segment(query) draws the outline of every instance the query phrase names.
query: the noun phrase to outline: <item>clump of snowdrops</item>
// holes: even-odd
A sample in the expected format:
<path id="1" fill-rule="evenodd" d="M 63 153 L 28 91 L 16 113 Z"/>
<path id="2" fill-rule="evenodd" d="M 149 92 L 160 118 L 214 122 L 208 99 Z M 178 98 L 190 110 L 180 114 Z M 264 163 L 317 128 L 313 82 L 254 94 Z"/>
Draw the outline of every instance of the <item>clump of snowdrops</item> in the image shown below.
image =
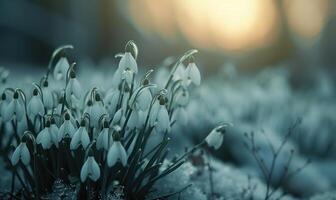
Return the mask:
<path id="1" fill-rule="evenodd" d="M 150 80 L 153 69 L 141 76 L 139 76 L 137 62 L 138 50 L 134 42 L 130 41 L 125 45 L 125 52 L 119 55 L 120 60 L 118 67 L 113 76 L 109 80 L 111 87 L 106 91 L 96 87 L 85 90 L 77 78 L 76 64 L 68 61 L 67 54 L 74 48 L 70 45 L 63 46 L 55 50 L 49 63 L 46 74 L 37 83 L 32 83 L 30 93 L 23 89 L 6 87 L 6 80 L 2 81 L 4 85 L 0 103 L 1 125 L 0 135 L 1 143 L 0 147 L 2 156 L 12 174 L 11 191 L 7 192 L 9 196 L 21 198 L 46 198 L 61 183 L 69 186 L 67 191 L 60 194 L 58 199 L 70 192 L 72 196 L 82 199 L 101 198 L 107 198 L 117 190 L 121 190 L 121 196 L 126 199 L 144 199 L 152 190 L 154 183 L 177 169 L 185 162 L 189 154 L 207 144 L 216 148 L 221 145 L 226 125 L 222 125 L 214 129 L 206 139 L 183 154 L 172 159 L 169 166 L 161 167 L 168 154 L 167 146 L 171 128 L 177 121 L 178 117 L 187 117 L 184 108 L 189 103 L 189 91 L 191 87 L 198 86 L 201 81 L 200 73 L 194 61 L 195 50 L 188 51 L 175 62 L 164 88 L 160 88 Z M 161 134 L 161 140 L 155 145 L 150 146 L 148 142 L 153 134 Z"/>

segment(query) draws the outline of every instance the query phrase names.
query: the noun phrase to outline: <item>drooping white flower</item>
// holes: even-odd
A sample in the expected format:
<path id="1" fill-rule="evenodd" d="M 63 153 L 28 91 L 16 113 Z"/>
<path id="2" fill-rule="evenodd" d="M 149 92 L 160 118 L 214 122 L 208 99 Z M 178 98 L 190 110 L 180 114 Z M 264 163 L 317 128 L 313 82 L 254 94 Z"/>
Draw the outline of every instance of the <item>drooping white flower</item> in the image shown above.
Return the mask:
<path id="1" fill-rule="evenodd" d="M 138 127 L 139 121 L 140 120 L 139 117 L 139 111 L 135 109 L 134 108 L 131 112 L 129 119 L 127 123 L 127 127 L 130 129 L 134 129 L 134 128 Z"/>
<path id="2" fill-rule="evenodd" d="M 174 104 L 176 104 L 178 106 L 186 106 L 189 102 L 189 93 L 188 91 L 183 89 L 184 90 L 178 90 L 176 94 L 175 95 L 174 100 Z"/>
<path id="3" fill-rule="evenodd" d="M 128 157 L 126 152 L 123 146 L 120 141 L 120 137 L 118 133 L 114 133 L 113 138 L 114 140 L 108 152 L 107 157 L 107 162 L 109 167 L 110 167 L 114 166 L 119 160 L 121 162 L 123 166 L 126 166 Z"/>
<path id="4" fill-rule="evenodd" d="M 25 113 L 24 105 L 22 101 L 22 100 L 19 99 L 19 93 L 16 91 L 15 90 L 13 97 L 13 98 L 7 107 L 6 107 L 2 117 L 4 121 L 8 121 L 12 119 L 14 117 L 16 117 L 17 120 L 21 120 Z"/>
<path id="5" fill-rule="evenodd" d="M 49 81 L 45 80 L 42 85 L 43 102 L 45 107 L 48 109 L 52 109 L 55 106 L 54 99 L 51 89 L 49 86 L 48 82 Z"/>
<path id="6" fill-rule="evenodd" d="M 133 85 L 132 84 L 134 73 L 132 70 L 128 69 L 126 69 L 126 70 L 122 72 L 122 79 L 125 80 L 128 85 L 129 86 Z"/>
<path id="7" fill-rule="evenodd" d="M 16 165 L 21 159 L 21 162 L 25 165 L 29 165 L 30 159 L 30 153 L 28 148 L 25 142 L 21 142 L 17 147 L 14 152 L 11 158 L 11 161 L 12 165 Z"/>
<path id="8" fill-rule="evenodd" d="M 120 91 L 116 89 L 112 89 L 114 90 L 109 91 L 105 97 L 104 100 L 105 106 L 107 110 L 110 115 L 114 115 L 115 112 L 117 107 L 120 94 Z"/>
<path id="9" fill-rule="evenodd" d="M 70 66 L 68 61 L 66 57 L 61 57 L 55 66 L 53 73 L 55 79 L 58 80 L 64 80 L 66 79 L 67 71 L 69 70 Z"/>
<path id="10" fill-rule="evenodd" d="M 169 131 L 170 129 L 170 121 L 168 112 L 165 106 L 165 102 L 164 98 L 160 98 L 159 102 L 157 101 L 154 103 L 152 109 L 150 117 L 151 125 L 156 127 L 155 128 L 160 132 Z"/>
<path id="11" fill-rule="evenodd" d="M 117 125 L 117 124 L 121 126 L 123 125 L 126 119 L 125 118 L 123 109 L 122 108 L 118 110 L 115 114 L 112 120 L 112 125 Z"/>
<path id="12" fill-rule="evenodd" d="M 82 88 L 79 82 L 76 78 L 76 75 L 74 71 L 71 71 L 70 74 L 70 78 L 68 83 L 66 87 L 66 98 L 67 102 L 75 103 L 76 104 L 81 98 L 82 92 Z"/>
<path id="13" fill-rule="evenodd" d="M 185 70 L 186 70 L 185 66 L 181 63 L 182 64 L 178 65 L 174 74 L 173 79 L 175 81 L 182 80 L 185 76 Z"/>
<path id="14" fill-rule="evenodd" d="M 58 135 L 58 142 L 60 142 L 63 138 L 67 137 L 72 138 L 74 134 L 76 131 L 76 129 L 70 119 L 70 116 L 67 112 L 64 116 L 64 120 L 65 119 L 59 130 Z"/>
<path id="15" fill-rule="evenodd" d="M 98 127 L 99 125 L 99 119 L 105 114 L 107 114 L 106 110 L 103 105 L 103 102 L 102 102 L 99 94 L 96 94 L 94 103 L 93 103 L 90 116 L 90 121 L 94 127 Z"/>
<path id="16" fill-rule="evenodd" d="M 44 106 L 42 102 L 41 97 L 38 93 L 38 90 L 35 88 L 33 92 L 33 95 L 31 99 L 28 104 L 27 109 L 28 114 L 30 119 L 33 120 L 34 120 L 36 116 L 38 116 L 42 117 L 45 113 Z"/>
<path id="17" fill-rule="evenodd" d="M 213 129 L 205 139 L 205 141 L 209 147 L 212 147 L 216 149 L 219 149 L 223 142 L 223 138 L 226 130 L 225 128 L 230 124 L 226 124 L 217 127 Z"/>
<path id="18" fill-rule="evenodd" d="M 119 63 L 119 64 L 118 68 L 123 72 L 127 70 L 129 70 L 136 74 L 138 73 L 138 69 L 136 61 L 130 52 L 125 52 L 125 53 L 122 57 Z"/>
<path id="19" fill-rule="evenodd" d="M 77 149 L 81 144 L 83 148 L 86 149 L 90 142 L 90 139 L 87 130 L 85 126 L 85 122 L 86 121 L 82 120 L 80 128 L 75 132 L 72 138 L 70 145 L 70 149 L 73 150 Z"/>
<path id="20" fill-rule="evenodd" d="M 104 122 L 104 127 L 99 134 L 97 138 L 96 147 L 98 150 L 103 149 L 107 151 L 108 151 L 109 147 L 109 142 L 110 144 L 109 138 L 110 140 L 109 133 L 109 127 L 107 122 Z"/>
<path id="21" fill-rule="evenodd" d="M 54 118 L 53 120 L 52 118 L 51 123 L 50 129 L 49 129 L 52 141 L 55 145 L 58 148 L 59 139 L 58 141 L 59 130 L 56 124 Z"/>
<path id="22" fill-rule="evenodd" d="M 47 121 L 44 130 L 43 128 L 39 134 L 38 134 L 36 138 L 36 142 L 37 144 L 41 144 L 43 149 L 50 149 L 52 145 L 54 142 L 54 138 L 56 138 L 58 133 L 56 129 L 54 127 L 52 131 L 51 128 L 51 122 L 49 121 Z M 51 135 L 54 134 L 55 134 L 55 136 Z"/>
<path id="23" fill-rule="evenodd" d="M 188 82 L 194 83 L 196 85 L 200 85 L 201 81 L 201 76 L 198 68 L 194 62 L 190 62 L 187 66 L 185 72 L 185 76 L 183 82 L 185 82 L 187 86 L 188 85 L 190 84 Z"/>
<path id="24" fill-rule="evenodd" d="M 164 105 L 160 105 L 160 106 L 157 116 L 157 124 L 156 128 L 161 131 L 164 132 L 164 131 L 168 131 L 170 128 L 170 122 L 168 112 L 165 106 Z"/>
<path id="25" fill-rule="evenodd" d="M 149 88 L 146 88 L 142 90 L 137 97 L 135 101 L 136 101 L 136 106 L 143 111 L 147 110 L 149 106 L 152 99 L 152 95 Z"/>
<path id="26" fill-rule="evenodd" d="M 95 160 L 93 156 L 88 156 L 87 160 L 86 160 L 81 169 L 80 177 L 82 182 L 86 182 L 84 181 L 88 178 L 92 180 L 93 181 L 97 181 L 99 179 L 100 175 L 100 169 L 98 164 Z"/>

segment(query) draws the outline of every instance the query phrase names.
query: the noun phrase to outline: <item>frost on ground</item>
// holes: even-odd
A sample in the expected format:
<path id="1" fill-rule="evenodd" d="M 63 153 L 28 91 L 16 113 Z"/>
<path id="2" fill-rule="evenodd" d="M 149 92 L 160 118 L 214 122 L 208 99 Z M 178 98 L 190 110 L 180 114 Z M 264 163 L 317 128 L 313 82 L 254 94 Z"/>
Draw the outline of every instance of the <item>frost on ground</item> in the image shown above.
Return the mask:
<path id="1" fill-rule="evenodd" d="M 188 186 L 185 190 L 179 192 L 171 199 L 191 199 L 204 200 L 208 199 L 229 200 L 242 199 L 240 200 L 264 199 L 266 188 L 265 184 L 261 182 L 258 178 L 252 176 L 240 169 L 227 164 L 225 164 L 217 160 L 213 160 L 209 161 L 205 161 L 210 163 L 211 174 L 210 174 L 208 165 L 205 166 L 195 165 L 190 162 L 187 163 L 170 176 L 158 182 L 156 185 L 157 192 L 161 194 L 177 191 Z M 282 195 L 282 199 L 286 200 L 295 199 L 288 195 L 283 195 L 281 190 L 274 195 L 274 200 Z M 212 184 L 213 189 L 210 188 Z M 212 179 L 209 179 L 211 175 Z"/>
<path id="2" fill-rule="evenodd" d="M 221 75 L 208 80 L 198 91 L 197 96 L 200 100 L 195 100 L 190 103 L 187 110 L 189 114 L 189 124 L 181 129 L 196 142 L 207 133 L 212 125 L 224 121 L 233 123 L 234 127 L 225 134 L 224 144 L 219 153 L 215 153 L 217 157 L 227 163 L 232 163 L 244 171 L 262 179 L 262 171 L 256 160 L 251 154 L 251 150 L 246 150 L 245 146 L 250 140 L 245 136 L 253 132 L 256 147 L 264 166 L 270 167 L 273 156 L 272 151 L 280 146 L 286 135 L 290 126 L 297 120 L 301 121 L 283 146 L 281 152 L 277 157 L 277 161 L 270 181 L 273 188 L 277 186 L 285 170 L 293 172 L 305 166 L 300 172 L 281 184 L 281 189 L 298 197 L 306 197 L 336 189 L 334 170 L 335 166 L 336 138 L 335 132 L 336 126 L 335 82 L 325 73 L 317 73 L 315 82 L 309 86 L 293 89 L 290 83 L 290 74 L 283 65 L 281 69 L 267 69 L 254 76 L 245 76 L 234 73 L 228 73 L 226 68 Z M 291 165 L 287 168 L 288 158 L 291 158 Z M 196 122 L 201 119 L 202 125 Z"/>

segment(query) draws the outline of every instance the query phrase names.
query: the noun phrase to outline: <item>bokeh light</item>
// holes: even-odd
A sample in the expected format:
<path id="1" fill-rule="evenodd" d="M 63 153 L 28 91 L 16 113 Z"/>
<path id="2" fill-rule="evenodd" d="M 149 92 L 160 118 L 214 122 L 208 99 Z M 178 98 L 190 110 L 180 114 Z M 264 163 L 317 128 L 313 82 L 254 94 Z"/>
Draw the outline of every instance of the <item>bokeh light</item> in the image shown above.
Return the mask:
<path id="1" fill-rule="evenodd" d="M 278 14 L 273 0 L 212 0 L 205 1 L 201 0 L 163 0 L 159 1 L 151 0 L 137 0 L 135 1 L 129 1 L 129 10 L 133 18 L 135 25 L 143 32 L 150 34 L 157 33 L 163 38 L 170 39 L 181 35 L 183 39 L 188 41 L 195 46 L 201 48 L 211 50 L 226 50 L 230 51 L 243 50 L 254 48 L 264 47 L 272 43 L 277 38 L 278 28 Z M 144 12 L 135 12 L 140 9 Z"/>
<path id="2" fill-rule="evenodd" d="M 318 37 L 323 28 L 327 21 L 327 18 L 329 14 L 330 2 L 329 0 L 310 1 L 302 0 L 286 0 L 286 10 L 288 19 L 288 23 L 292 32 L 301 38 L 309 40 L 312 40 Z"/>

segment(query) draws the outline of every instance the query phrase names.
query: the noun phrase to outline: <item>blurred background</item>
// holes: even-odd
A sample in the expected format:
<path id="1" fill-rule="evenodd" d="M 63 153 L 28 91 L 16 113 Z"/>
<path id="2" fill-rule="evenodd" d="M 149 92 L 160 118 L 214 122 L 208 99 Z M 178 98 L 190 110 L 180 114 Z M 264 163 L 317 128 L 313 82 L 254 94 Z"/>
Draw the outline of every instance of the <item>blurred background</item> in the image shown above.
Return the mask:
<path id="1" fill-rule="evenodd" d="M 140 63 L 151 64 L 159 64 L 167 55 L 178 55 L 190 48 L 197 48 L 201 52 L 198 56 L 204 74 L 213 73 L 217 68 L 225 63 L 232 63 L 239 69 L 245 71 L 252 71 L 281 63 L 289 63 L 299 77 L 303 78 L 318 68 L 335 72 L 336 56 L 336 0 L 330 0 L 183 0 L 54 0 L 0 0 L 0 64 L 10 68 L 17 66 L 24 66 L 40 67 L 46 66 L 53 50 L 60 45 L 67 43 L 73 44 L 76 49 L 76 59 L 84 59 L 88 57 L 94 62 L 99 62 L 106 58 L 111 58 L 122 50 L 127 40 L 134 39 L 138 45 L 140 52 Z"/>

